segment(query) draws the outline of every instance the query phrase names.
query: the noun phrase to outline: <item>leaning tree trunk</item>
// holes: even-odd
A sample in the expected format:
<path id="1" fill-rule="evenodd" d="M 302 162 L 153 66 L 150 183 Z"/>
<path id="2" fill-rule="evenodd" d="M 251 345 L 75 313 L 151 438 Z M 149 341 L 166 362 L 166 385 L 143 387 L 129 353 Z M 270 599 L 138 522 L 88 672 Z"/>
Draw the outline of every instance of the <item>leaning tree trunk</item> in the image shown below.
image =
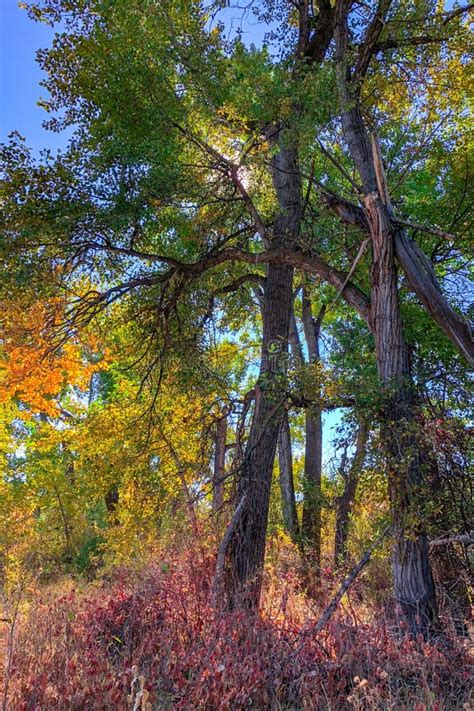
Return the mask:
<path id="1" fill-rule="evenodd" d="M 279 462 L 279 479 L 282 503 L 282 510 L 284 526 L 294 544 L 298 543 L 300 535 L 299 524 L 295 496 L 293 472 L 292 445 L 288 413 L 285 411 L 280 429 L 278 446 Z"/>
<path id="2" fill-rule="evenodd" d="M 357 435 L 356 449 L 350 465 L 349 470 L 345 476 L 344 489 L 337 502 L 335 533 L 334 561 L 336 568 L 346 562 L 347 555 L 347 543 L 349 528 L 349 523 L 352 512 L 361 469 L 365 458 L 365 450 L 367 442 L 367 428 L 365 423 L 361 419 Z"/>
<path id="3" fill-rule="evenodd" d="M 227 605 L 232 608 L 237 606 L 255 610 L 259 603 L 261 588 L 271 483 L 278 438 L 284 414 L 284 404 L 286 397 L 286 376 L 288 353 L 288 340 L 292 303 L 293 268 L 287 265 L 269 264 L 265 281 L 262 305 L 263 332 L 260 374 L 256 388 L 255 409 L 249 437 L 243 459 L 239 484 L 239 497 L 244 503 L 229 541 L 226 577 Z M 272 142 L 282 138 L 277 147 L 278 151 L 272 160 L 272 177 L 279 206 L 279 210 L 270 239 L 270 246 L 276 248 L 294 244 L 298 238 L 301 216 L 301 185 L 295 148 L 285 144 L 284 137 L 274 130 Z"/>

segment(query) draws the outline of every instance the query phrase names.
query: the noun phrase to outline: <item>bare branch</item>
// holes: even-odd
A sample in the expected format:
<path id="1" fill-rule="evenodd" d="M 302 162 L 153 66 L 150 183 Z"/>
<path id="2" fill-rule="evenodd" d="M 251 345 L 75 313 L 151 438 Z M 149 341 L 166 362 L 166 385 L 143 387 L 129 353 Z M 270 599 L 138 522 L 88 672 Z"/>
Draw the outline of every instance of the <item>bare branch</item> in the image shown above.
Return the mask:
<path id="1" fill-rule="evenodd" d="M 370 236 L 361 243 L 358 252 L 348 273 L 344 283 L 340 290 L 338 292 L 335 298 L 329 306 L 327 310 L 331 310 L 340 297 L 345 287 L 351 278 L 370 241 Z"/>
<path id="2" fill-rule="evenodd" d="M 333 164 L 359 194 L 363 194 L 362 188 L 356 183 L 345 169 L 333 155 L 327 150 L 318 138 L 318 143 L 321 149 L 324 154 Z"/>
<path id="3" fill-rule="evenodd" d="M 449 545 L 453 543 L 458 543 L 466 545 L 474 545 L 474 534 L 461 534 L 459 535 L 455 535 L 445 538 L 441 538 L 430 541 L 429 545 L 432 547 L 442 546 Z"/>
<path id="4" fill-rule="evenodd" d="M 265 278 L 262 274 L 250 273 L 241 276 L 226 286 L 219 289 L 214 292 L 215 295 L 232 293 L 238 290 L 243 284 L 248 283 L 256 284 L 262 286 L 265 284 Z"/>
<path id="5" fill-rule="evenodd" d="M 221 591 L 222 587 L 226 555 L 231 539 L 243 513 L 246 501 L 246 496 L 244 493 L 229 523 L 219 548 L 216 565 L 216 569 L 211 591 L 211 605 L 216 608 L 221 597 Z"/>
<path id="6" fill-rule="evenodd" d="M 397 224 L 405 226 L 415 230 L 426 232 L 426 233 L 452 240 L 456 240 L 457 236 L 454 234 L 445 231 L 435 227 L 429 226 L 424 225 L 396 217 L 394 220 Z"/>
<path id="7" fill-rule="evenodd" d="M 447 24 L 453 19 L 463 14 L 474 10 L 474 3 L 469 4 L 469 5 L 455 9 L 446 13 L 446 16 L 443 22 L 443 25 Z"/>

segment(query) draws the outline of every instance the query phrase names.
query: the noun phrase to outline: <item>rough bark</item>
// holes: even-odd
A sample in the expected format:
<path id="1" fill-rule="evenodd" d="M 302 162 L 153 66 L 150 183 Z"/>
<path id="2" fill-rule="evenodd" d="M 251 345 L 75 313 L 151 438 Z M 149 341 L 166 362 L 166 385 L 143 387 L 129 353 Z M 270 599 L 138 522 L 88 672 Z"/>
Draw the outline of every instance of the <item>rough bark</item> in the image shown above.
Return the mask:
<path id="1" fill-rule="evenodd" d="M 346 561 L 347 555 L 347 542 L 350 519 L 352 512 L 361 470 L 365 456 L 365 452 L 368 436 L 368 431 L 365 423 L 361 420 L 359 426 L 357 435 L 356 450 L 350 464 L 348 472 L 343 472 L 344 479 L 344 489 L 337 501 L 335 536 L 334 559 L 335 566 L 338 567 Z"/>
<path id="2" fill-rule="evenodd" d="M 302 539 L 310 575 L 310 586 L 318 580 L 319 576 L 321 560 L 321 517 L 322 495 L 321 487 L 322 465 L 322 408 L 316 405 L 306 410 L 305 429 L 304 489 L 304 495 L 302 521 Z M 319 338 L 322 319 L 325 310 L 321 311 L 317 319 L 313 318 L 310 299 L 307 291 L 304 287 L 302 303 L 302 317 L 309 362 L 314 363 L 319 362 L 320 356 Z"/>
<path id="3" fill-rule="evenodd" d="M 293 471 L 292 448 L 289 420 L 287 411 L 285 412 L 280 430 L 278 446 L 279 462 L 279 480 L 282 503 L 282 510 L 284 526 L 294 544 L 299 542 L 300 531 L 295 498 Z"/>
<path id="4" fill-rule="evenodd" d="M 342 124 L 351 155 L 362 182 L 364 193 L 364 209 L 372 242 L 371 297 L 370 324 L 375 338 L 378 374 L 382 385 L 381 430 L 386 456 L 392 514 L 394 542 L 392 556 L 393 579 L 395 595 L 413 635 L 428 635 L 437 624 L 437 611 L 435 591 L 429 558 L 428 540 L 423 527 L 423 517 L 418 500 L 422 482 L 420 449 L 417 439 L 411 372 L 399 306 L 392 216 L 388 193 L 377 143 L 370 140 L 359 105 L 358 89 L 352 85 L 347 63 L 349 38 L 347 18 L 349 3 L 345 0 L 338 6 L 336 48 L 338 67 L 338 83 L 342 112 Z"/>
<path id="5" fill-rule="evenodd" d="M 378 373 L 385 389 L 382 416 L 382 434 L 387 457 L 390 496 L 392 512 L 394 543 L 392 554 L 393 579 L 396 598 L 405 616 L 412 634 L 428 635 L 437 622 L 437 611 L 435 591 L 430 565 L 427 535 L 423 528 L 423 515 L 419 504 L 417 492 L 421 489 L 423 482 L 419 444 L 417 438 L 410 366 L 403 330 L 398 300 L 393 234 L 388 212 L 379 195 L 375 193 L 366 195 L 365 204 L 371 233 L 373 249 L 372 282 L 372 320 L 376 346 Z"/>
<path id="6" fill-rule="evenodd" d="M 252 609 L 258 607 L 261 589 L 270 492 L 273 468 L 278 438 L 284 414 L 284 402 L 286 398 L 286 374 L 288 354 L 288 339 L 293 296 L 292 291 L 293 267 L 285 264 L 269 264 L 264 288 L 262 308 L 263 333 L 260 374 L 256 389 L 255 408 L 249 437 L 243 459 L 239 484 L 239 499 L 245 498 L 245 505 L 229 544 L 229 557 L 227 584 L 228 605 L 232 608 L 237 606 Z M 274 130 L 273 139 L 279 143 L 271 165 L 273 182 L 279 206 L 279 210 L 271 237 L 272 247 L 293 246 L 298 239 L 301 216 L 301 184 L 298 167 L 296 148 L 287 144 L 283 133 Z"/>
<path id="7" fill-rule="evenodd" d="M 396 258 L 404 273 L 408 285 L 418 298 L 422 305 L 468 363 L 474 366 L 474 344 L 471 326 L 451 306 L 442 292 L 436 277 L 432 263 L 415 241 L 409 238 L 402 226 L 408 222 L 392 215 L 391 218 L 394 231 L 394 241 Z M 336 214 L 345 222 L 368 232 L 369 228 L 364 212 L 359 206 L 323 189 L 322 194 L 323 200 L 330 210 Z M 432 228 L 423 228 L 430 232 L 438 233 L 443 232 Z M 423 229 L 422 225 L 416 225 L 417 229 Z"/>

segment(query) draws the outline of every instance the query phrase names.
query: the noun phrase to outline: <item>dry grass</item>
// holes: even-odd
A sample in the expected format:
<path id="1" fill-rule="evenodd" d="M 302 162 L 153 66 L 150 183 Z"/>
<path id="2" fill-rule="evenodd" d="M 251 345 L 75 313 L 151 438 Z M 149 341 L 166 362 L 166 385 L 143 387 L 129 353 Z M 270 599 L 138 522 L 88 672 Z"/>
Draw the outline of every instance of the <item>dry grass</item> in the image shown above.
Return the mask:
<path id="1" fill-rule="evenodd" d="M 151 567 L 142 573 L 121 571 L 109 582 L 51 597 L 35 596 L 19 626 L 10 679 L 10 708 L 16 711 L 37 710 L 184 709 L 372 709 L 454 710 L 469 708 L 470 663 L 464 647 L 452 638 L 431 645 L 402 638 L 394 628 L 389 609 L 378 608 L 366 598 L 370 587 L 362 580 L 357 582 L 346 605 L 318 635 L 311 629 L 332 583 L 329 572 L 318 603 L 307 599 L 288 558 L 268 571 L 263 613 L 254 618 L 241 613 L 217 614 L 209 605 L 210 586 L 215 558 L 203 554 L 183 555 Z"/>

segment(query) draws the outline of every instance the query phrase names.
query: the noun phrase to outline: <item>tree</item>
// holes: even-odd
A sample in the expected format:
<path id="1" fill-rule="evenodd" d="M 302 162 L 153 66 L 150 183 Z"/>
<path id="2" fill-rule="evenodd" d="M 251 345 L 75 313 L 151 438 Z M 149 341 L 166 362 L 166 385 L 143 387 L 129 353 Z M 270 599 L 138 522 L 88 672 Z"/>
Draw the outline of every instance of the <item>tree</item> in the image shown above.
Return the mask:
<path id="1" fill-rule="evenodd" d="M 436 616 L 424 526 L 409 526 L 407 519 L 417 508 L 415 491 L 422 481 L 416 432 L 415 403 L 402 306 L 411 298 L 400 293 L 396 263 L 402 267 L 407 285 L 465 359 L 473 360 L 469 329 L 439 285 L 433 263 L 402 229 L 431 230 L 431 234 L 450 236 L 446 224 L 424 227 L 394 213 L 381 155 L 385 143 L 396 168 L 394 182 L 404 180 L 411 146 L 400 138 L 420 100 L 415 70 L 409 65 L 403 114 L 394 101 L 376 105 L 393 70 L 392 51 L 418 52 L 427 75 L 440 59 L 433 46 L 459 58 L 465 50 L 464 11 L 441 13 L 430 5 L 380 2 L 360 9 L 348 0 L 298 4 L 278 2 L 278 24 L 284 38 L 260 49 L 226 41 L 223 27 L 212 26 L 212 9 L 193 1 L 144 6 L 141 1 L 105 3 L 50 0 L 29 9 L 35 18 L 65 23 L 52 48 L 39 54 L 51 98 L 44 105 L 54 114 L 51 126 L 74 125 L 75 135 L 67 153 L 35 163 L 17 136 L 4 149 L 3 230 L 7 238 L 8 285 L 17 286 L 26 269 L 31 285 L 47 279 L 51 291 L 74 292 L 56 339 L 61 345 L 120 301 L 131 321 L 140 326 L 140 345 L 135 355 L 145 379 L 158 389 L 169 361 L 209 349 L 210 315 L 217 307 L 225 312 L 233 293 L 263 279 L 261 353 L 250 432 L 240 466 L 238 516 L 233 518 L 225 552 L 229 604 L 255 608 L 259 602 L 273 464 L 287 398 L 287 361 L 295 271 L 317 276 L 336 290 L 330 297 L 344 300 L 373 333 L 382 395 L 378 410 L 384 437 L 393 508 L 395 546 L 394 569 L 395 587 L 413 632 L 426 631 Z M 427 151 L 440 162 L 440 181 L 448 180 L 449 136 L 438 151 L 428 137 Z M 264 3 L 261 19 L 269 25 L 273 3 Z M 459 259 L 463 241 L 447 259 Z M 430 123 L 438 116 L 430 97 Z M 153 398 L 149 413 L 159 420 Z M 413 142 L 422 136 L 418 125 Z"/>

